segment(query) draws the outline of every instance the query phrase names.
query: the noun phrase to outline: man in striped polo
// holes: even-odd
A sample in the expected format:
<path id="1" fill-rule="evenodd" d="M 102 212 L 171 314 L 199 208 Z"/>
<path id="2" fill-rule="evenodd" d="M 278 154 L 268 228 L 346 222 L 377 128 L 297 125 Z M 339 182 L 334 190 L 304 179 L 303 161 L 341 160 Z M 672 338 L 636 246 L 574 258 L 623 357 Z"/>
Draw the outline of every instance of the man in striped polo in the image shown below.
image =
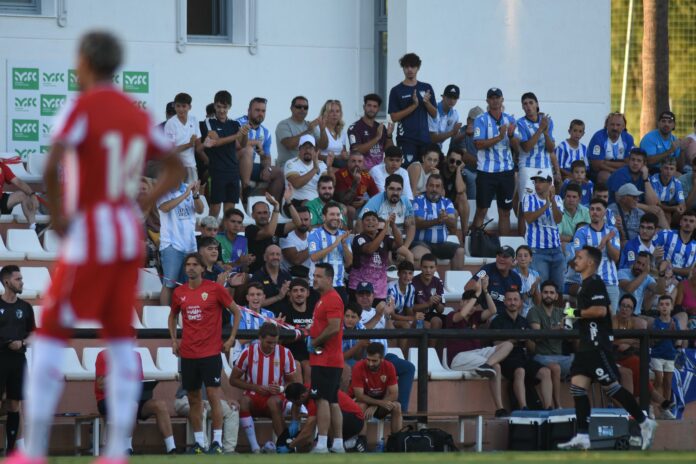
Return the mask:
<path id="1" fill-rule="evenodd" d="M 673 271 L 679 281 L 687 278 L 693 267 L 696 262 L 696 240 L 691 239 L 696 226 L 696 210 L 691 209 L 685 212 L 681 217 L 679 230 L 664 230 L 658 233 L 654 241 L 655 247 L 663 247 L 664 251 L 664 259 L 671 262 L 673 267 Z"/>
<path id="2" fill-rule="evenodd" d="M 557 288 L 562 288 L 564 275 L 565 261 L 561 247 L 559 230 L 558 226 L 563 218 L 563 205 L 560 196 L 555 195 L 555 190 L 552 184 L 552 177 L 543 170 L 539 170 L 531 178 L 534 183 L 535 193 L 525 194 L 522 199 L 522 206 L 523 218 L 527 224 L 526 235 L 527 244 L 533 250 L 532 267 L 539 272 L 542 282 L 549 280 L 553 281 Z"/>
<path id="3" fill-rule="evenodd" d="M 685 209 L 685 197 L 681 181 L 674 176 L 677 170 L 677 162 L 675 158 L 666 158 L 660 167 L 660 172 L 653 174 L 650 178 L 651 184 L 657 195 L 659 203 L 658 204 L 665 214 L 667 222 L 671 224 L 671 220 L 673 215 L 678 217 Z"/>
<path id="4" fill-rule="evenodd" d="M 415 262 L 420 262 L 420 258 L 427 253 L 432 253 L 439 259 L 450 259 L 452 270 L 460 270 L 464 268 L 465 251 L 462 245 L 458 243 L 447 241 L 449 231 L 456 232 L 457 224 L 454 205 L 451 200 L 446 197 L 442 196 L 443 188 L 443 180 L 441 174 L 430 174 L 426 184 L 426 193 L 420 195 L 413 200 L 412 205 L 415 218 L 416 234 L 411 250 L 414 256 Z"/>
<path id="5" fill-rule="evenodd" d="M 596 271 L 604 282 L 610 299 L 612 312 L 616 314 L 620 294 L 618 284 L 618 278 L 616 265 L 620 256 L 620 248 L 619 233 L 616 228 L 606 222 L 606 212 L 608 205 L 603 199 L 593 198 L 590 204 L 590 224 L 580 227 L 576 232 L 574 238 L 574 247 L 577 252 L 587 245 L 599 249 L 602 254 L 602 260 Z M 696 215 L 693 222 L 696 226 Z"/>
<path id="6" fill-rule="evenodd" d="M 495 87 L 488 90 L 487 95 L 488 111 L 477 117 L 474 123 L 474 143 L 477 150 L 476 211 L 472 227 L 481 227 L 494 196 L 496 197 L 499 216 L 498 228 L 501 235 L 510 235 L 510 211 L 513 205 L 513 197 L 515 188 L 513 151 L 519 152 L 519 138 L 516 134 L 516 123 L 513 116 L 503 112 L 503 91 Z"/>

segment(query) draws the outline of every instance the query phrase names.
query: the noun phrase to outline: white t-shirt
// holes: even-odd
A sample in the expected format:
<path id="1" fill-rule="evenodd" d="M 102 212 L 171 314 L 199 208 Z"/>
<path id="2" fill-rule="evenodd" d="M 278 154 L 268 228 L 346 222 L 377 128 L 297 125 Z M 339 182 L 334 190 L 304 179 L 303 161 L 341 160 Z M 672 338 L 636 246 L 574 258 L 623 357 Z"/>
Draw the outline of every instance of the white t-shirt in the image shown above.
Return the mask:
<path id="1" fill-rule="evenodd" d="M 295 230 L 293 230 L 284 238 L 280 238 L 279 245 L 282 250 L 290 248 L 295 248 L 297 252 L 301 252 L 308 249 L 308 243 L 307 238 L 301 240 L 297 235 Z M 308 258 L 301 264 L 309 269 L 311 266 L 311 260 L 308 254 Z M 283 259 L 283 265 L 286 270 L 294 265 L 284 258 Z"/>
<path id="2" fill-rule="evenodd" d="M 164 127 L 164 133 L 168 140 L 175 146 L 177 146 L 189 143 L 192 135 L 201 138 L 200 128 L 197 120 L 194 115 L 189 114 L 186 123 L 181 123 L 177 116 L 171 117 L 166 123 Z M 186 149 L 179 153 L 181 159 L 184 167 L 191 168 L 196 168 L 194 148 L 192 147 Z"/>
<path id="3" fill-rule="evenodd" d="M 171 245 L 175 250 L 186 253 L 194 252 L 197 250 L 195 233 L 195 227 L 196 221 L 193 194 L 189 193 L 188 197 L 167 213 L 159 209 L 160 223 L 160 251 Z M 165 202 L 175 198 L 183 194 L 187 188 L 187 184 L 182 184 L 179 188 L 169 192 L 157 200 L 157 208 Z"/>
<path id="4" fill-rule="evenodd" d="M 384 163 L 381 163 L 370 169 L 369 173 L 372 177 L 376 185 L 380 192 L 384 192 L 385 188 L 384 184 L 385 180 L 388 175 L 386 171 Z M 403 179 L 404 183 L 402 192 L 411 202 L 414 198 L 413 193 L 411 189 L 408 171 L 401 167 L 393 174 L 399 174 Z"/>
<path id="5" fill-rule="evenodd" d="M 314 175 L 305 185 L 300 188 L 295 188 L 292 197 L 293 200 L 310 200 L 317 197 L 318 194 L 317 189 L 319 177 L 327 172 L 327 166 L 323 161 L 319 161 L 319 172 Z M 291 174 L 295 173 L 301 176 L 312 170 L 314 164 L 310 161 L 308 165 L 297 157 L 285 162 L 284 171 L 286 179 Z"/>
<path id="6" fill-rule="evenodd" d="M 376 313 L 376 308 L 373 307 L 369 309 L 363 309 L 361 316 L 360 322 L 365 325 L 375 317 Z M 383 314 L 380 319 L 372 329 L 386 329 L 386 319 Z M 388 343 L 386 339 L 372 339 L 371 342 L 378 342 L 383 344 L 385 348 L 385 354 L 388 350 Z"/>
<path id="7" fill-rule="evenodd" d="M 322 150 L 322 155 L 328 155 L 331 151 L 336 158 L 340 155 L 343 149 L 348 147 L 347 136 L 346 132 L 344 131 L 340 134 L 339 134 L 338 138 L 334 138 L 331 132 L 328 128 L 324 128 L 328 138 L 328 145 L 326 149 Z"/>

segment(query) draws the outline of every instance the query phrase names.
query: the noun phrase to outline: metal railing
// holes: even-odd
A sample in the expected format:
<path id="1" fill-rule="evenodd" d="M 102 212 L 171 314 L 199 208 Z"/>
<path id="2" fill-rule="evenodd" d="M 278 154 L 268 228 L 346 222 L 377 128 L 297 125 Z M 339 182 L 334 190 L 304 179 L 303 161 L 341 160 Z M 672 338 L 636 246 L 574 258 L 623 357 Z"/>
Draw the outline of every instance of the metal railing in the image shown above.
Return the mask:
<path id="1" fill-rule="evenodd" d="M 427 351 L 431 340 L 448 339 L 492 341 L 499 340 L 578 339 L 578 330 L 532 330 L 528 331 L 479 329 L 473 330 L 449 329 L 371 329 L 367 330 L 344 330 L 344 339 L 416 339 L 418 346 L 417 410 L 428 411 L 428 360 Z M 662 339 L 687 340 L 696 340 L 696 331 L 624 330 L 614 330 L 614 339 L 638 339 L 640 343 L 639 353 L 640 361 L 640 404 L 643 409 L 647 409 L 650 403 L 649 380 L 649 352 L 651 341 Z M 165 329 L 141 329 L 136 332 L 139 339 L 169 339 L 169 332 Z M 90 339 L 99 338 L 99 331 L 94 329 L 80 329 L 75 331 L 75 338 Z M 258 338 L 258 330 L 240 330 L 237 335 L 237 339 L 252 340 Z M 295 339 L 296 333 L 288 330 L 281 330 L 281 340 Z M 223 332 L 223 337 L 229 336 L 229 328 Z"/>

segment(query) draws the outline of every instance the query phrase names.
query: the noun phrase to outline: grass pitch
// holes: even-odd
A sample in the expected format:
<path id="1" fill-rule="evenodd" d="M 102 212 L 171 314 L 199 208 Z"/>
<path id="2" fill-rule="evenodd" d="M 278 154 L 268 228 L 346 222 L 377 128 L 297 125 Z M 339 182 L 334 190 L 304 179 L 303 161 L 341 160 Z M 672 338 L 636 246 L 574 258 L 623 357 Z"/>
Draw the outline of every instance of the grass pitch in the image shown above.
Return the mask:
<path id="1" fill-rule="evenodd" d="M 376 453 L 334 455 L 287 454 L 283 455 L 252 455 L 248 454 L 217 456 L 201 456 L 185 455 L 169 456 L 151 455 L 135 456 L 129 461 L 133 464 L 227 464 L 242 462 L 254 464 L 340 464 L 349 463 L 372 464 L 424 464 L 467 463 L 478 462 L 487 464 L 534 463 L 562 463 L 566 464 L 577 463 L 610 464 L 625 463 L 696 463 L 696 452 L 662 452 L 618 451 L 596 452 L 494 452 L 476 453 L 467 451 L 458 453 Z M 57 457 L 49 459 L 49 464 L 86 464 L 92 462 L 92 457 Z"/>

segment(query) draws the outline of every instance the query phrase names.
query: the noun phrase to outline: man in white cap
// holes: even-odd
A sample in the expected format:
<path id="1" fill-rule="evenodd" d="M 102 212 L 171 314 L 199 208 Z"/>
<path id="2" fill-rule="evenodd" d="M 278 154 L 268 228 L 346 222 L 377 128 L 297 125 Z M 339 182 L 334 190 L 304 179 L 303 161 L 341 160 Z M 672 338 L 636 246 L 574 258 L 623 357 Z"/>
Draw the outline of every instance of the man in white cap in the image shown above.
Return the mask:
<path id="1" fill-rule="evenodd" d="M 459 120 L 459 112 L 454 108 L 460 96 L 460 90 L 458 86 L 451 84 L 445 87 L 442 96 L 442 100 L 436 105 L 437 113 L 435 117 L 428 115 L 428 122 L 431 141 L 440 145 L 441 149 L 444 142 L 451 138 L 451 143 L 455 143 L 464 138 L 465 134 L 460 132 L 462 124 Z"/>
<path id="2" fill-rule="evenodd" d="M 617 228 L 619 232 L 621 241 L 623 243 L 638 236 L 640 224 L 640 220 L 645 213 L 638 206 L 638 201 L 642 193 L 632 183 L 628 183 L 621 186 L 615 194 L 616 202 L 609 205 L 608 209 L 612 211 L 613 217 L 619 217 L 622 219 L 617 224 Z"/>
<path id="3" fill-rule="evenodd" d="M 299 152 L 297 157 L 289 160 L 285 163 L 284 170 L 285 176 L 288 184 L 292 186 L 294 190 L 290 199 L 296 207 L 317 196 L 317 191 L 318 181 L 321 175 L 327 172 L 327 164 L 319 160 L 315 139 L 312 135 L 307 134 L 300 136 L 299 143 Z M 327 159 L 328 166 L 331 166 L 334 157 L 330 154 Z"/>

